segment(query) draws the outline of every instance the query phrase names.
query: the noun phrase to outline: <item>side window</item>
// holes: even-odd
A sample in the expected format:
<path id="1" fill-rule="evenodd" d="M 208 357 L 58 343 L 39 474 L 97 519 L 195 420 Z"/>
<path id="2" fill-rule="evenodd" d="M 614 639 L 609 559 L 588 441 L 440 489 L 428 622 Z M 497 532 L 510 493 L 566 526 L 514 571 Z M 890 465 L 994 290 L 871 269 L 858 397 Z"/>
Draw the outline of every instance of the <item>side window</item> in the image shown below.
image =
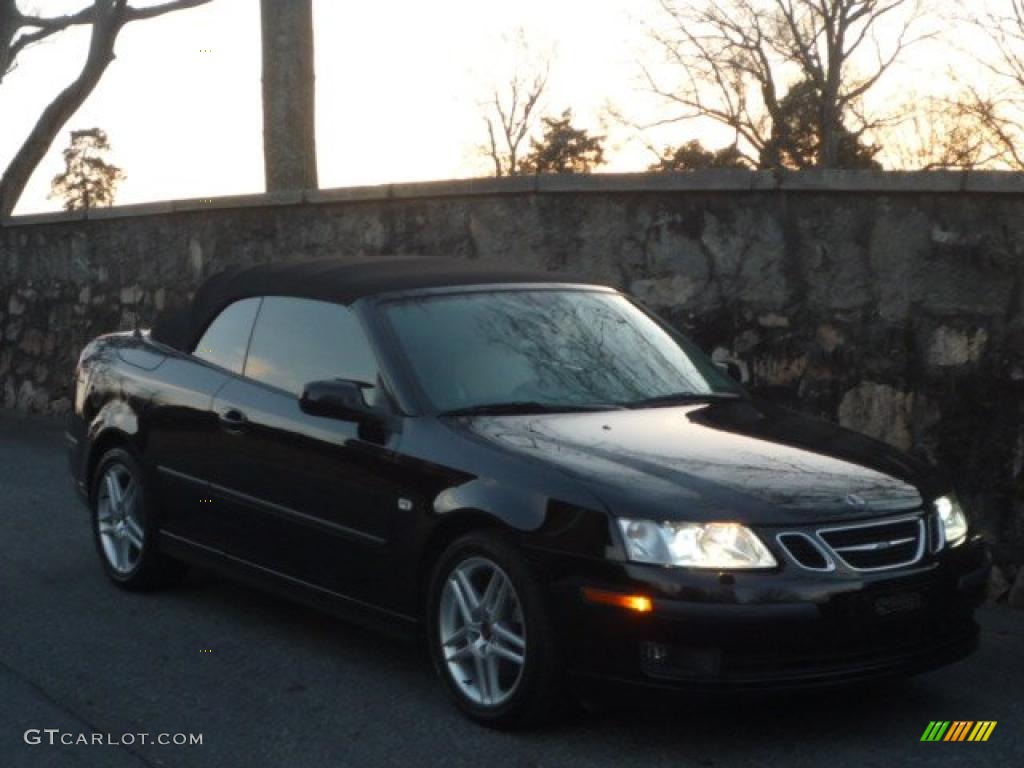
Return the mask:
<path id="1" fill-rule="evenodd" d="M 378 368 L 369 344 L 354 313 L 348 307 L 320 301 L 285 297 L 266 297 L 260 310 L 245 366 L 245 376 L 299 395 L 306 384 L 313 381 L 336 378 L 358 380 L 377 385 Z M 363 391 L 368 404 L 375 401 L 378 390 L 374 387 Z"/>
<path id="2" fill-rule="evenodd" d="M 250 298 L 234 302 L 227 307 L 212 321 L 193 351 L 193 355 L 236 373 L 242 372 L 247 347 L 255 318 L 260 305 L 261 298 Z"/>

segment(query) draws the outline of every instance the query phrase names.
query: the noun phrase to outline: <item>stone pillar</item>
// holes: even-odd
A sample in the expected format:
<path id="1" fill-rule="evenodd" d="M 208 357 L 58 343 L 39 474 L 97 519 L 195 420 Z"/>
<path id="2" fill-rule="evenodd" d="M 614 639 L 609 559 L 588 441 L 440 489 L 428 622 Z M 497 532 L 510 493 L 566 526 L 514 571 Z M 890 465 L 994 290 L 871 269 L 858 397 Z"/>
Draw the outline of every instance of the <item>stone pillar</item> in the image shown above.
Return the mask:
<path id="1" fill-rule="evenodd" d="M 315 133 L 315 87 L 312 0 L 261 0 L 263 124 L 263 130 L 266 190 L 270 192 L 318 188 L 317 175 Z"/>

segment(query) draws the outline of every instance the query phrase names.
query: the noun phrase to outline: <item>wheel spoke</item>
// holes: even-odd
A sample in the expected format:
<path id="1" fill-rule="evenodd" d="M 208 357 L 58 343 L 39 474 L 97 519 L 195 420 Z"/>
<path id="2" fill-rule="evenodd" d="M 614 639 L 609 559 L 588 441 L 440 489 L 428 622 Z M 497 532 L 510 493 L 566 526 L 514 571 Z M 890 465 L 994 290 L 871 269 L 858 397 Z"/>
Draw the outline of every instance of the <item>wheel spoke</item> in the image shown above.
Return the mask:
<path id="1" fill-rule="evenodd" d="M 122 496 L 121 490 L 114 471 L 108 471 L 104 478 L 110 505 L 112 510 L 119 510 L 121 506 Z"/>
<path id="2" fill-rule="evenodd" d="M 129 542 L 123 531 L 116 540 L 117 562 L 116 567 L 122 570 L 127 570 L 129 566 Z"/>
<path id="3" fill-rule="evenodd" d="M 488 680 L 487 685 L 492 701 L 498 697 L 501 693 L 499 678 L 499 667 L 498 658 L 493 655 L 488 655 L 483 659 L 486 675 Z"/>
<path id="4" fill-rule="evenodd" d="M 98 532 L 103 536 L 111 536 L 115 535 L 115 529 L 113 523 L 107 518 L 99 518 L 98 523 Z"/>
<path id="5" fill-rule="evenodd" d="M 509 649 L 497 643 L 492 643 L 490 647 L 491 653 L 497 656 L 505 659 L 520 666 L 524 663 L 524 658 L 522 654 Z"/>
<path id="6" fill-rule="evenodd" d="M 488 674 L 487 666 L 484 659 L 479 656 L 474 656 L 474 661 L 476 676 L 475 676 L 477 688 L 483 704 L 490 704 L 494 694 L 490 690 L 490 681 Z"/>
<path id="7" fill-rule="evenodd" d="M 449 586 L 456 601 L 462 620 L 467 623 L 473 621 L 472 611 L 463 592 L 459 582 L 455 578 L 449 579 Z"/>
<path id="8" fill-rule="evenodd" d="M 467 658 L 472 655 L 472 650 L 471 645 L 467 644 L 462 647 L 455 650 L 448 654 L 445 658 L 447 662 L 457 662 Z"/>
<path id="9" fill-rule="evenodd" d="M 506 604 L 510 590 L 510 586 L 509 582 L 506 578 L 502 577 L 501 582 L 497 591 L 493 598 L 490 608 L 492 615 L 495 620 L 500 619 Z"/>
<path id="10" fill-rule="evenodd" d="M 467 626 L 464 625 L 450 634 L 443 642 L 443 646 L 450 646 L 456 644 L 461 640 L 467 636 L 469 631 Z"/>
<path id="11" fill-rule="evenodd" d="M 143 547 L 144 535 L 142 530 L 138 523 L 129 516 L 125 522 L 124 536 L 129 543 L 137 549 L 141 551 Z"/>
<path id="12" fill-rule="evenodd" d="M 129 570 L 133 566 L 133 561 L 131 543 L 126 531 L 122 535 L 122 566 L 125 570 Z"/>
<path id="13" fill-rule="evenodd" d="M 100 523 L 113 523 L 115 520 L 115 516 L 112 504 L 109 502 L 104 503 L 101 499 L 97 504 L 97 518 Z"/>
<path id="14" fill-rule="evenodd" d="M 476 610 L 480 604 L 480 599 L 471 581 L 468 576 L 463 570 L 460 569 L 455 571 L 455 576 L 458 581 L 459 585 L 462 589 L 463 595 L 468 606 L 472 610 Z"/>
<path id="15" fill-rule="evenodd" d="M 499 571 L 495 570 L 492 574 L 481 598 L 481 605 L 486 609 L 490 610 L 494 602 L 496 596 L 504 580 Z"/>
<path id="16" fill-rule="evenodd" d="M 121 508 L 129 515 L 133 514 L 137 495 L 137 484 L 130 480 L 127 486 L 121 494 L 120 504 Z"/>
<path id="17" fill-rule="evenodd" d="M 516 634 L 501 624 L 494 624 L 494 633 L 500 640 L 509 645 L 519 649 L 525 649 L 525 639 L 519 635 Z"/>

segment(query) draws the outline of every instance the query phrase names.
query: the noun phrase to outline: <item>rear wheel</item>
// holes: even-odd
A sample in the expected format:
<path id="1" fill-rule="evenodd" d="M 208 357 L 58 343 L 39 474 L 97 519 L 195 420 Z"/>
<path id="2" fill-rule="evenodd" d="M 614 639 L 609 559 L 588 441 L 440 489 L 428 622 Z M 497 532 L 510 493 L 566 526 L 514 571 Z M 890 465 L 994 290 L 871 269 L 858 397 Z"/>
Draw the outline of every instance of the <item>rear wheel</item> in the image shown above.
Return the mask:
<path id="1" fill-rule="evenodd" d="M 101 562 L 108 577 L 120 587 L 133 590 L 150 589 L 176 581 L 185 573 L 183 565 L 164 556 L 157 550 L 155 516 L 141 468 L 135 458 L 125 449 L 115 448 L 105 454 L 98 463 L 92 486 L 92 520 L 94 537 Z"/>
<path id="2" fill-rule="evenodd" d="M 562 667 L 558 640 L 550 626 L 546 593 L 532 567 L 507 541 L 492 533 L 474 533 L 458 539 L 443 553 L 433 575 L 429 611 L 430 646 L 434 664 L 459 708 L 475 720 L 496 727 L 513 727 L 537 723 L 553 715 L 562 700 L 561 689 Z"/>

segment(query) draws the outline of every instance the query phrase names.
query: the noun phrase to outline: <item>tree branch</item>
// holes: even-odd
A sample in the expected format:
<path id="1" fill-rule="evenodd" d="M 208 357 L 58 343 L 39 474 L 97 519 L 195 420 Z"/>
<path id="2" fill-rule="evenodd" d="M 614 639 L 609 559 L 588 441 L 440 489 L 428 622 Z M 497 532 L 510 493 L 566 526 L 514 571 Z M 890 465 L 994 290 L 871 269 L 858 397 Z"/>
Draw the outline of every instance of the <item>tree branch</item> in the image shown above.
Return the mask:
<path id="1" fill-rule="evenodd" d="M 176 11 L 194 8 L 208 3 L 212 0 L 173 0 L 173 1 L 142 8 L 128 7 L 126 13 L 125 23 L 129 23 L 135 21 L 151 19 Z"/>
<path id="2" fill-rule="evenodd" d="M 72 24 L 87 23 L 83 14 L 87 14 L 92 27 L 89 49 L 80 74 L 45 108 L 30 132 L 7 166 L 0 181 L 0 216 L 10 215 L 35 169 L 45 156 L 57 134 L 91 94 L 114 57 L 114 46 L 121 29 L 128 22 L 151 18 L 171 12 L 204 4 L 211 0 L 177 0 L 149 8 L 137 9 L 129 7 L 126 0 L 94 0 L 91 7 L 67 16 L 49 19 L 20 16 L 22 26 L 30 26 L 43 31 L 64 29 Z M 13 56 L 6 60 L 7 69 L 0 68 L 0 76 L 13 65 Z"/>
<path id="3" fill-rule="evenodd" d="M 101 3 L 97 2 L 74 13 L 52 17 L 21 14 L 12 0 L 15 11 L 13 28 L 7 41 L 4 40 L 4 35 L 0 32 L 0 44 L 4 44 L 6 52 L 0 50 L 0 79 L 15 66 L 15 60 L 26 48 L 70 27 L 95 23 Z M 142 8 L 126 6 L 124 13 L 122 24 L 154 18 L 171 12 L 196 7 L 207 3 L 212 0 L 175 0 L 161 4 Z M 31 32 L 19 31 L 28 28 L 36 30 Z"/>

